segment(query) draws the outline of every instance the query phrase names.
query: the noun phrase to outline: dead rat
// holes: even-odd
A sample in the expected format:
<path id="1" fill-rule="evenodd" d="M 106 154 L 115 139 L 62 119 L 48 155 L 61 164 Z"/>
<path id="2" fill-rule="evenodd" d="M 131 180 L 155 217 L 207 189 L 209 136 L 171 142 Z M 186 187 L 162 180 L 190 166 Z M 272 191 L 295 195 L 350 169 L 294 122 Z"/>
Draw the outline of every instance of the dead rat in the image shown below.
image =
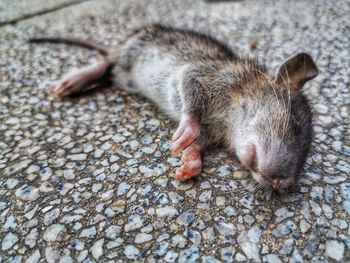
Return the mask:
<path id="1" fill-rule="evenodd" d="M 201 150 L 211 145 L 222 143 L 226 145 L 230 151 L 234 152 L 243 165 L 250 169 L 255 180 L 264 186 L 283 192 L 296 183 L 306 158 L 312 138 L 312 115 L 308 101 L 302 90 L 304 84 L 318 75 L 318 69 L 309 54 L 300 53 L 286 60 L 279 68 L 276 75 L 272 76 L 264 66 L 259 64 L 256 59 L 244 59 L 237 56 L 225 45 L 213 38 L 193 31 L 177 29 L 160 25 L 151 25 L 135 30 L 115 51 L 87 42 L 74 39 L 50 38 L 32 39 L 31 42 L 64 42 L 96 49 L 106 56 L 101 62 L 72 72 L 65 76 L 58 83 L 52 84 L 49 88 L 54 95 L 62 97 L 84 90 L 90 85 L 110 73 L 117 86 L 130 93 L 138 93 L 151 100 L 169 116 L 180 123 L 172 139 L 172 151 L 174 155 L 182 154 L 182 165 L 176 172 L 176 179 L 185 180 L 200 174 L 202 169 Z"/>

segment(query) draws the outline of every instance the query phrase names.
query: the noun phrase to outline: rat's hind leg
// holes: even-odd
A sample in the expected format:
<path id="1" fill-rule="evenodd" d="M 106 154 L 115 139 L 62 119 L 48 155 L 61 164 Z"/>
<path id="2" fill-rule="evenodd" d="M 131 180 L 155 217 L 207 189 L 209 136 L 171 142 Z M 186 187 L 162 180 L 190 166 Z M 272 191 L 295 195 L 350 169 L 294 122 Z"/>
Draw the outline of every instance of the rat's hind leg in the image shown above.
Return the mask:
<path id="1" fill-rule="evenodd" d="M 93 83 L 97 81 L 106 74 L 110 67 L 111 63 L 107 61 L 103 61 L 80 69 L 77 69 L 67 74 L 57 83 L 51 84 L 49 87 L 49 89 L 55 96 L 62 97 L 75 93 L 85 90 L 88 85 Z"/>

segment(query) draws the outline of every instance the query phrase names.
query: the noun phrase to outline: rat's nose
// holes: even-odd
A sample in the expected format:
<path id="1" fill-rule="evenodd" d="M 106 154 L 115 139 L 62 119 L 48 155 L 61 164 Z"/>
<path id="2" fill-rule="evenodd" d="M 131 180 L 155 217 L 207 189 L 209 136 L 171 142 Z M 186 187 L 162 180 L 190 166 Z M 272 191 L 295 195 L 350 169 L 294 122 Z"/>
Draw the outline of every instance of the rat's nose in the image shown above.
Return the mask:
<path id="1" fill-rule="evenodd" d="M 277 190 L 280 190 L 284 188 L 283 182 L 281 178 L 276 178 L 272 180 L 272 187 Z"/>

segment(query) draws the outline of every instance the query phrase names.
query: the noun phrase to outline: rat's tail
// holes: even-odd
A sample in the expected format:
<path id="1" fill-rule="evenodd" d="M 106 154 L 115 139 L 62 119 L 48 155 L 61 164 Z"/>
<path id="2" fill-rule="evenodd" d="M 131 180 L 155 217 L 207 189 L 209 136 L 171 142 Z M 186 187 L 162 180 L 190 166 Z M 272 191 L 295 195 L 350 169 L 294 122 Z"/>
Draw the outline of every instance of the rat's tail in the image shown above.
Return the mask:
<path id="1" fill-rule="evenodd" d="M 90 49 L 92 49 L 97 51 L 102 55 L 107 56 L 111 53 L 110 52 L 109 48 L 99 44 L 97 44 L 91 41 L 84 40 L 73 38 L 53 37 L 40 37 L 36 38 L 30 38 L 29 41 L 31 43 L 41 43 L 45 42 L 54 43 L 62 43 L 72 45 L 76 45 Z"/>

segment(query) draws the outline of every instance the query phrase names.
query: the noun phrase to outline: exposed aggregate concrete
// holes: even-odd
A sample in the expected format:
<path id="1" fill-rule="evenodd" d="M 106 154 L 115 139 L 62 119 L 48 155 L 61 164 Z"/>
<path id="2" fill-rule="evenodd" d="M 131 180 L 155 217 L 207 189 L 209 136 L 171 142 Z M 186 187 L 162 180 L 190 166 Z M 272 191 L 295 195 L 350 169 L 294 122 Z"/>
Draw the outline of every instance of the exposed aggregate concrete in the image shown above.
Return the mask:
<path id="1" fill-rule="evenodd" d="M 135 260 L 139 262 L 345 262 L 350 259 L 350 140 L 349 117 L 350 93 L 349 85 L 350 51 L 350 1 L 245 1 L 210 4 L 200 1 L 120 1 L 104 0 L 87 2 L 0 28 L 0 262 L 126 262 Z M 100 58 L 96 52 L 77 47 L 68 47 L 64 45 L 30 45 L 25 42 L 30 35 L 67 35 L 97 40 L 114 47 L 130 29 L 152 22 L 158 22 L 208 33 L 229 44 L 239 54 L 254 54 L 273 71 L 286 57 L 304 50 L 312 55 L 320 68 L 320 76 L 305 86 L 305 91 L 312 103 L 315 113 L 315 137 L 300 185 L 289 195 L 273 196 L 268 202 L 261 191 L 253 192 L 249 187 L 251 180 L 248 173 L 222 149 L 209 150 L 204 159 L 204 171 L 200 177 L 185 183 L 171 179 L 176 167 L 180 164 L 180 160 L 170 155 L 170 140 L 176 126 L 150 103 L 141 97 L 126 94 L 115 87 L 105 86 L 81 95 L 59 100 L 46 91 L 47 84 L 57 79 L 69 69 L 92 63 Z M 28 8 L 41 9 L 36 0 Z"/>

